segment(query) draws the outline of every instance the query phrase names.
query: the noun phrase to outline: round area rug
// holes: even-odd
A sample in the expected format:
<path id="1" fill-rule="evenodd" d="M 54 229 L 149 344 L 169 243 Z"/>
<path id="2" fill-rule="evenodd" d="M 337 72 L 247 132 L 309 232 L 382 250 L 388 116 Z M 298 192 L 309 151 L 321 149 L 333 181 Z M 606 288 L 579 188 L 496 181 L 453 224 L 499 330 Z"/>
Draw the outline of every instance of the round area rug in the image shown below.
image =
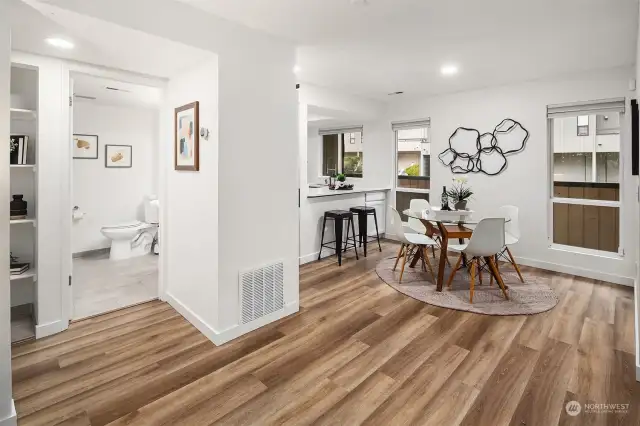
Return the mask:
<path id="1" fill-rule="evenodd" d="M 395 261 L 395 257 L 383 260 L 377 264 L 376 271 L 379 277 L 386 283 L 398 291 L 406 295 L 429 304 L 446 308 L 489 315 L 529 315 L 544 312 L 553 308 L 558 302 L 558 298 L 548 284 L 551 279 L 522 272 L 525 283 L 521 282 L 512 267 L 501 264 L 501 274 L 505 283 L 508 287 L 507 292 L 511 300 L 505 299 L 498 285 L 494 281 L 493 286 L 489 286 L 490 276 L 488 272 L 483 272 L 483 285 L 480 285 L 476 276 L 473 304 L 469 303 L 469 297 L 470 275 L 465 269 L 458 270 L 450 290 L 446 285 L 452 269 L 446 265 L 445 272 L 444 288 L 442 292 L 437 292 L 429 272 L 423 272 L 419 264 L 415 268 L 405 267 L 402 283 L 398 283 L 400 272 L 400 263 L 396 271 L 392 271 Z M 437 262 L 431 261 L 435 273 L 437 271 Z"/>

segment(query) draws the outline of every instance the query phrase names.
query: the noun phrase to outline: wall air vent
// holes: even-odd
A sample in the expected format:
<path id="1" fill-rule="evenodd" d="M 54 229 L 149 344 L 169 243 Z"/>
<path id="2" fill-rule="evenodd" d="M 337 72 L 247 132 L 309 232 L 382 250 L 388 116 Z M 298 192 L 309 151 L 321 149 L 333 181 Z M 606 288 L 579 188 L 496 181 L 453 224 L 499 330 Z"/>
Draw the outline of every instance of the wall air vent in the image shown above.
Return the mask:
<path id="1" fill-rule="evenodd" d="M 248 323 L 284 308 L 283 285 L 283 263 L 279 262 L 271 265 L 245 272 L 240 274 L 240 320 L 241 324 Z"/>
<path id="2" fill-rule="evenodd" d="M 92 100 L 96 100 L 97 98 L 92 96 L 88 96 L 82 95 L 74 94 L 74 97 L 79 99 Z"/>

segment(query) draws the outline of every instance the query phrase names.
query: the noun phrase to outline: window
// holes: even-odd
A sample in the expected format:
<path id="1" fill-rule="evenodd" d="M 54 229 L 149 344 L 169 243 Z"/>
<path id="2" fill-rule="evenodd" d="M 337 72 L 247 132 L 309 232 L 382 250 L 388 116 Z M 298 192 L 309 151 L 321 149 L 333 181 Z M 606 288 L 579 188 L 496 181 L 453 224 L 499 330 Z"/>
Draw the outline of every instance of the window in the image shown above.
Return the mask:
<path id="1" fill-rule="evenodd" d="M 422 189 L 426 190 L 430 188 L 430 145 L 428 137 L 428 127 L 408 129 L 396 130 L 397 148 L 397 186 L 401 188 L 407 188 Z"/>
<path id="2" fill-rule="evenodd" d="M 588 136 L 589 134 L 589 116 L 578 116 L 577 119 L 577 136 Z"/>
<path id="3" fill-rule="evenodd" d="M 412 199 L 422 199 L 429 200 L 431 163 L 429 133 L 430 119 L 423 119 L 414 121 L 392 123 L 392 128 L 395 132 L 396 144 L 396 152 L 395 165 L 396 169 L 395 202 L 396 208 L 401 214 L 404 221 L 408 219 L 401 213 L 409 207 Z"/>
<path id="4" fill-rule="evenodd" d="M 339 173 L 343 173 L 348 177 L 362 178 L 363 174 L 363 135 L 362 128 L 353 128 L 348 131 L 330 130 L 320 130 L 323 139 L 322 148 L 322 168 L 321 172 L 323 176 L 334 176 Z"/>
<path id="5" fill-rule="evenodd" d="M 591 251 L 615 253 L 622 253 L 620 246 L 620 185 L 622 173 L 620 162 L 620 122 L 624 109 L 624 99 L 599 101 L 592 103 L 549 106 L 548 111 L 550 133 L 551 163 L 551 204 L 552 226 L 550 238 L 553 244 L 572 247 L 574 251 Z M 574 133 L 577 125 L 578 133 Z"/>

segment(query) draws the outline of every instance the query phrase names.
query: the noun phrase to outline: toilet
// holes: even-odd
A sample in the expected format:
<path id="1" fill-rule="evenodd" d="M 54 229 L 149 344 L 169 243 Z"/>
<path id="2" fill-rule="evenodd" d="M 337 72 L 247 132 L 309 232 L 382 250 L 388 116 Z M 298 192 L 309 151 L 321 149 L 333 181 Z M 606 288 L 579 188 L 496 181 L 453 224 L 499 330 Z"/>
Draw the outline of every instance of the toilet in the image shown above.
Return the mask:
<path id="1" fill-rule="evenodd" d="M 151 247 L 157 232 L 159 220 L 159 204 L 156 196 L 147 196 L 145 199 L 145 222 L 133 221 L 115 225 L 106 225 L 101 228 L 101 233 L 111 240 L 110 256 L 110 260 L 122 260 L 151 253 Z"/>

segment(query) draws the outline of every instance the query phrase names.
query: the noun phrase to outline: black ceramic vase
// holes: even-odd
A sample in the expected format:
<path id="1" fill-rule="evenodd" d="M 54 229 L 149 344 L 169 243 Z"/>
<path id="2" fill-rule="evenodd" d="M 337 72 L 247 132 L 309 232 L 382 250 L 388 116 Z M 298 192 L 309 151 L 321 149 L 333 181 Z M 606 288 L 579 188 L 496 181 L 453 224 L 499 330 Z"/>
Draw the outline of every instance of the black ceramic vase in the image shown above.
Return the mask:
<path id="1" fill-rule="evenodd" d="M 16 219 L 25 218 L 27 215 L 27 202 L 23 200 L 23 194 L 17 194 L 13 196 L 13 201 L 10 202 L 10 213 L 11 219 Z"/>

